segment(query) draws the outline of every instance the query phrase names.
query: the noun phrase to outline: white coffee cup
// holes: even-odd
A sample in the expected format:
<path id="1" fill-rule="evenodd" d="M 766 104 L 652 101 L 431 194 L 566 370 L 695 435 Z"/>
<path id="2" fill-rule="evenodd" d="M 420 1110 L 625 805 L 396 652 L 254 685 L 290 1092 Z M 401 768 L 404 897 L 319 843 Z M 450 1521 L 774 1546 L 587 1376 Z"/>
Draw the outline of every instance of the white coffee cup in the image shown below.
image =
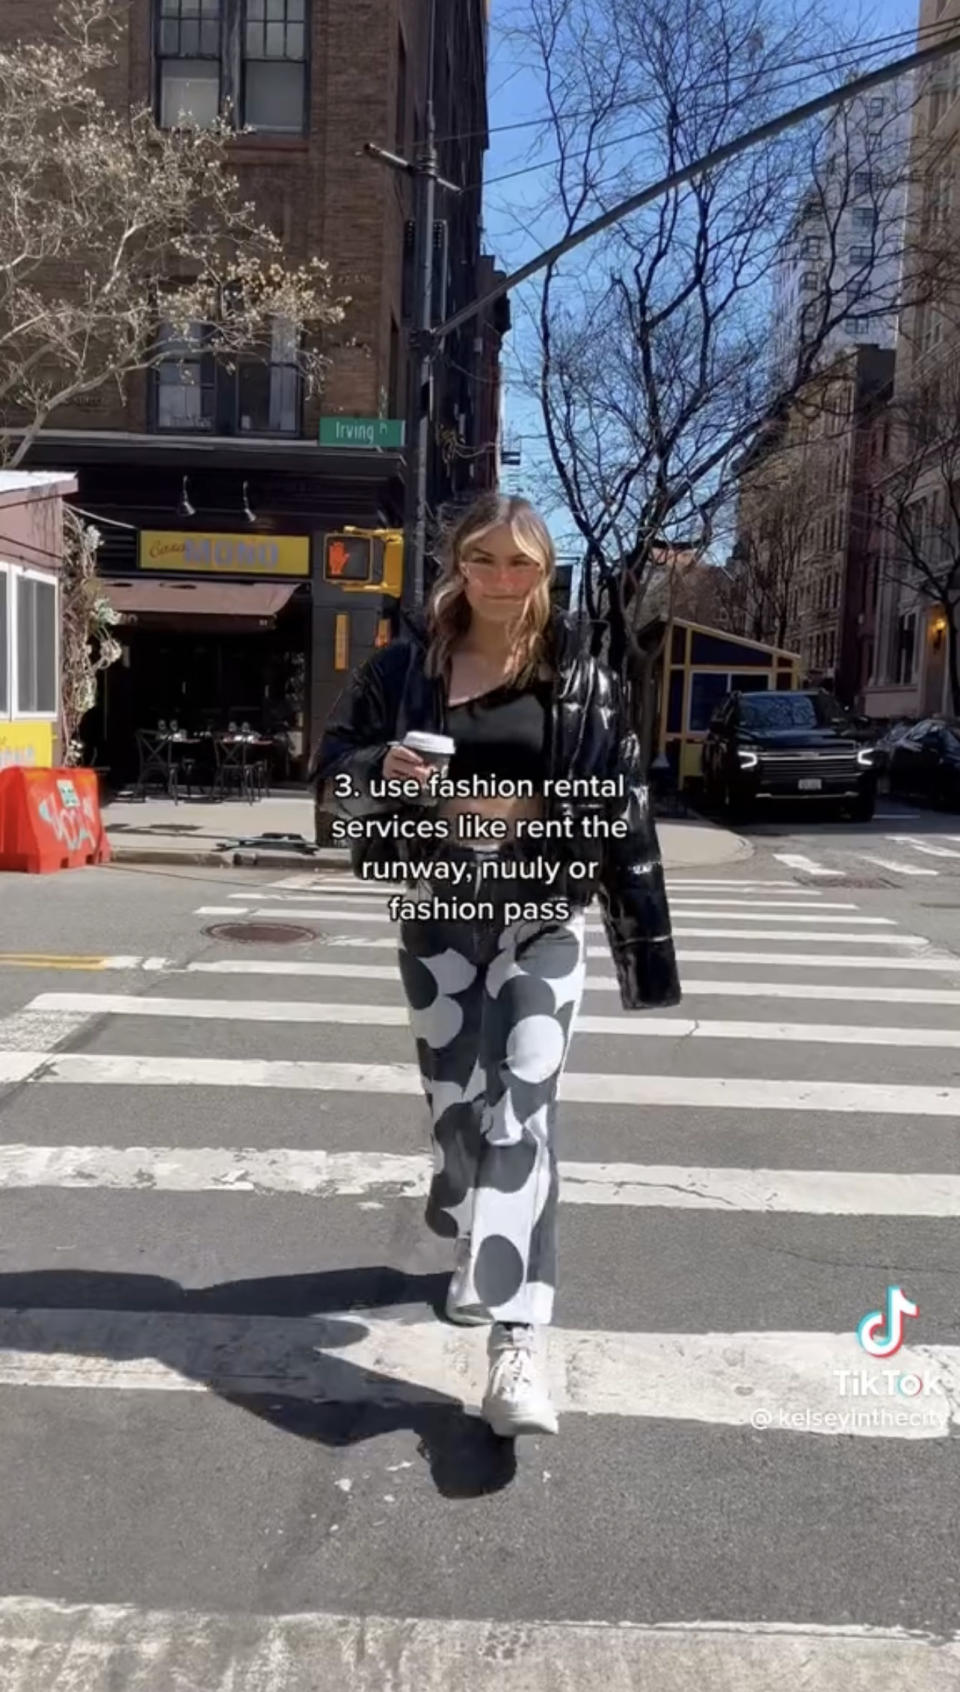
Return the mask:
<path id="1" fill-rule="evenodd" d="M 442 779 L 456 750 L 456 742 L 447 735 L 425 731 L 411 731 L 404 737 L 403 746 L 416 753 L 419 758 L 435 770 L 438 779 Z M 423 790 L 423 800 L 430 803 L 430 792 L 428 788 Z"/>

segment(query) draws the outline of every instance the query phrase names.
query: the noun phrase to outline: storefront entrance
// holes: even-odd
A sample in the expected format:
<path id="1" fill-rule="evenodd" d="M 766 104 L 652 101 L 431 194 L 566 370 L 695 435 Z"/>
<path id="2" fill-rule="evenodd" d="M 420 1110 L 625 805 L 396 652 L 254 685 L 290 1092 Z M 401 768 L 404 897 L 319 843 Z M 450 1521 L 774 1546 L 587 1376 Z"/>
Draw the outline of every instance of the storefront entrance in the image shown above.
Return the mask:
<path id="1" fill-rule="evenodd" d="M 142 617 L 135 626 L 120 625 L 115 633 L 123 648 L 122 658 L 100 677 L 97 704 L 84 723 L 83 735 L 94 763 L 108 769 L 114 787 L 135 780 L 139 764 L 137 731 L 155 732 L 162 726 L 200 734 L 250 730 L 276 741 L 275 777 L 284 781 L 300 777 L 303 751 L 303 720 L 310 627 L 310 600 L 293 599 L 268 626 L 210 617 L 176 621 Z"/>

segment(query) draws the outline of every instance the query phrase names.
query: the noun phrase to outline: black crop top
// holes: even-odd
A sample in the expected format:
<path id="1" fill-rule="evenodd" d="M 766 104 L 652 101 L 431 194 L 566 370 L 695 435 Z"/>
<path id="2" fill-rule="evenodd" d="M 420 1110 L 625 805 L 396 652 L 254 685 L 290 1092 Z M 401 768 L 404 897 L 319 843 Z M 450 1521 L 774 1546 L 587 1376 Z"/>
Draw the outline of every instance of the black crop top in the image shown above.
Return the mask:
<path id="1" fill-rule="evenodd" d="M 478 776 L 510 780 L 530 780 L 539 791 L 547 772 L 547 739 L 551 682 L 536 680 L 522 688 L 504 685 L 447 709 L 447 732 L 455 740 L 457 749 L 447 772 L 449 780 L 460 780 Z"/>

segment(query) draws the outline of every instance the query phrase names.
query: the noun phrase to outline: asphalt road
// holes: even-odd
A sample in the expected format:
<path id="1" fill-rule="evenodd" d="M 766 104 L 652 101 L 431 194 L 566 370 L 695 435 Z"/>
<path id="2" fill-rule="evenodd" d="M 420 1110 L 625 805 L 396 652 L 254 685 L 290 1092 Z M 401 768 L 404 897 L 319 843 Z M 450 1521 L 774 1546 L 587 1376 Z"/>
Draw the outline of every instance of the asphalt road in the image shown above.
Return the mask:
<path id="1" fill-rule="evenodd" d="M 102 869 L 43 879 L 0 876 L 0 1497 L 0 1691 L 299 1692 L 331 1685 L 509 1692 L 598 1685 L 689 1692 L 960 1686 L 960 1236 L 960 820 L 883 804 L 874 824 L 857 828 L 786 816 L 747 830 L 757 854 L 730 869 L 674 875 L 670 888 L 687 997 L 666 1020 L 622 1014 L 599 932 L 560 1114 L 562 1280 L 549 1361 L 562 1418 L 558 1438 L 498 1443 L 475 1416 L 484 1340 L 440 1322 L 449 1251 L 421 1223 L 428 1145 L 388 926 L 372 897 L 339 877 L 244 871 Z M 895 1358 L 868 1358 L 855 1333 L 893 1285 L 918 1306 Z M 230 943 L 204 933 L 216 923 L 270 920 L 311 931 L 294 944 Z"/>

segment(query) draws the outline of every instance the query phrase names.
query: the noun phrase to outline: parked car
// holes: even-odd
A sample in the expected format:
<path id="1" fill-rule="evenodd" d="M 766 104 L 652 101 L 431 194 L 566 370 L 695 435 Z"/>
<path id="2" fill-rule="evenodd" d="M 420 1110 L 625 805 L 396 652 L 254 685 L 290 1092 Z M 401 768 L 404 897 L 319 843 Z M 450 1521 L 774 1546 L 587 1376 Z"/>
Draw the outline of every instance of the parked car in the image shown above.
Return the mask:
<path id="1" fill-rule="evenodd" d="M 895 721 L 885 727 L 874 747 L 874 765 L 879 781 L 889 772 L 890 759 L 894 748 L 905 735 L 917 725 L 917 719 L 913 717 Z"/>
<path id="2" fill-rule="evenodd" d="M 889 782 L 891 794 L 924 799 L 933 804 L 941 804 L 949 808 L 960 808 L 960 722 L 934 718 L 928 718 L 915 725 L 894 746 L 889 757 Z"/>
<path id="3" fill-rule="evenodd" d="M 735 692 L 728 694 L 713 716 L 703 747 L 704 794 L 707 802 L 741 819 L 755 812 L 765 802 L 781 799 L 809 799 L 843 804 L 856 820 L 867 821 L 874 815 L 876 780 L 869 724 L 848 714 L 833 695 L 815 690 L 771 692 Z"/>

